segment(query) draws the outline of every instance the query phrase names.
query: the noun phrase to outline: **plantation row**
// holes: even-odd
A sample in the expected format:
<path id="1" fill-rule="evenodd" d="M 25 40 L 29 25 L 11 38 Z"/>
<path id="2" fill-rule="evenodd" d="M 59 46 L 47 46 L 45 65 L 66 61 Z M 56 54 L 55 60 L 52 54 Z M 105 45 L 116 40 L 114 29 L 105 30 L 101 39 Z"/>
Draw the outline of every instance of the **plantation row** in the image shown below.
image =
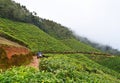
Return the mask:
<path id="1" fill-rule="evenodd" d="M 96 55 L 100 55 L 109 56 L 113 56 L 111 55 L 106 53 L 94 52 L 88 52 L 76 51 L 65 51 L 61 52 L 53 51 L 42 51 L 43 54 L 85 54 Z"/>

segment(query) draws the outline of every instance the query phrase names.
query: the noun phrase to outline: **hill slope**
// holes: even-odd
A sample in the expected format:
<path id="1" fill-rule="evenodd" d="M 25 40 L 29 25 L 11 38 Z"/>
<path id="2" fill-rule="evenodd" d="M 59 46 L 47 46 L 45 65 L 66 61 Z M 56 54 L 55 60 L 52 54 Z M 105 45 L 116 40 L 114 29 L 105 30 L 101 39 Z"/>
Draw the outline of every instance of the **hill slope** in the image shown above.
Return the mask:
<path id="1" fill-rule="evenodd" d="M 0 44 L 9 45 L 19 47 L 23 47 L 17 43 L 14 42 L 6 39 L 2 37 L 0 37 Z"/>
<path id="2" fill-rule="evenodd" d="M 70 48 L 66 46 L 62 43 L 54 38 L 51 37 L 47 34 L 42 31 L 37 27 L 33 25 L 29 24 L 22 23 L 18 22 L 14 22 L 9 20 L 0 18 L 0 31 L 1 29 L 2 33 L 6 33 L 5 34 L 13 36 L 13 37 L 22 41 L 27 44 L 32 51 L 41 51 L 46 50 L 55 51 L 53 50 L 57 51 L 61 51 L 70 50 Z"/>
<path id="3" fill-rule="evenodd" d="M 107 68 L 100 65 L 89 59 L 83 55 L 54 55 L 56 56 L 48 55 L 52 57 L 46 58 L 41 59 L 40 66 L 40 71 L 36 71 L 35 69 L 27 67 L 23 67 L 13 68 L 5 72 L 1 73 L 0 74 L 0 82 L 2 83 L 9 82 L 9 83 L 13 82 L 17 82 L 30 83 L 28 82 L 35 83 L 69 83 L 120 83 L 120 74 Z"/>
<path id="4" fill-rule="evenodd" d="M 39 70 L 41 71 L 36 71 L 35 69 L 27 67 L 23 67 L 11 68 L 11 69 L 4 72 L 0 72 L 0 83 L 13 83 L 18 82 L 27 83 L 31 82 L 32 83 L 50 83 L 48 82 L 55 83 L 75 83 L 73 82 L 80 83 L 120 83 L 120 74 L 118 70 L 119 67 L 115 68 L 111 68 L 111 62 L 108 66 L 104 63 L 109 62 L 112 60 L 118 62 L 119 60 L 114 59 L 110 58 L 112 59 L 107 60 L 103 59 L 103 63 L 102 63 L 100 62 L 96 63 L 97 61 L 99 59 L 105 57 L 97 57 L 98 59 L 94 59 L 96 60 L 94 62 L 91 55 L 88 56 L 89 58 L 82 54 L 77 55 L 79 54 L 61 55 L 56 55 L 50 54 L 52 55 L 46 55 L 50 57 L 46 58 L 42 58 L 40 61 Z M 0 17 L 8 18 L 13 20 L 15 21 L 11 21 L 7 19 L 0 18 L 0 36 L 10 39 L 15 42 L 17 42 L 24 45 L 29 47 L 32 51 L 65 51 L 69 50 L 82 51 L 99 51 L 86 44 L 84 44 L 76 40 L 72 32 L 67 28 L 61 25 L 51 21 L 47 20 L 43 20 L 43 19 L 40 21 L 39 17 L 32 15 L 23 5 L 21 8 L 20 4 L 17 4 L 11 0 L 1 0 L 0 3 Z M 17 61 L 29 61 L 28 54 L 26 59 L 24 60 L 21 55 L 20 55 L 17 60 L 13 61 L 13 63 L 17 64 Z M 5 43 L 10 44 L 8 43 L 16 44 L 9 41 L 4 40 L 4 38 L 0 39 L 5 41 L 7 42 L 1 43 L 3 44 Z M 25 22 L 32 23 L 32 24 L 23 23 L 19 22 L 14 22 L 16 21 L 21 21 Z M 5 54 L 5 53 L 2 48 L 0 51 Z M 34 24 L 38 26 L 38 27 L 31 25 Z M 4 61 L 0 60 L 4 63 L 6 63 Z M 113 64 L 117 65 L 115 63 L 113 63 Z"/>
<path id="5" fill-rule="evenodd" d="M 73 38 L 69 39 L 67 39 L 61 40 L 65 45 L 71 48 L 76 51 L 89 52 L 97 52 L 98 50 L 86 44 L 82 43 L 79 41 Z"/>
<path id="6" fill-rule="evenodd" d="M 28 45 L 31 50 L 34 51 L 72 51 L 70 50 L 79 51 L 93 51 L 91 52 L 97 51 L 97 50 L 88 45 L 85 44 L 80 42 L 73 38 L 63 39 L 58 39 L 58 40 L 50 36 L 42 31 L 37 27 L 31 24 L 27 24 L 18 22 L 15 22 L 1 18 L 0 19 L 0 28 L 1 26 L 0 30 L 3 31 L 1 32 L 10 36 L 12 36 L 17 39 L 18 39 Z M 62 41 L 59 41 L 60 40 Z"/>

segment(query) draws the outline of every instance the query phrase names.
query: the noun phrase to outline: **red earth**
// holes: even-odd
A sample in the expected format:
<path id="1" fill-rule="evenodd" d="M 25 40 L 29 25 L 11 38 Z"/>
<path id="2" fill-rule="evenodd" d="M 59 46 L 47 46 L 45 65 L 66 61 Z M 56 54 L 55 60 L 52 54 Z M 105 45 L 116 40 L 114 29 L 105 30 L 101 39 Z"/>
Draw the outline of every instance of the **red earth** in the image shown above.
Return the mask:
<path id="1" fill-rule="evenodd" d="M 22 54 L 26 54 L 30 53 L 30 50 L 24 47 L 17 47 L 13 46 L 1 45 L 0 48 L 4 49 L 6 53 L 8 58 L 10 59 L 12 56 L 12 55 L 16 55 L 14 54 L 18 55 Z"/>
<path id="2" fill-rule="evenodd" d="M 4 45 L 0 45 L 0 48 L 4 49 L 7 55 L 8 59 L 11 59 L 12 55 L 16 55 L 14 54 L 18 55 L 22 54 L 26 54 L 30 53 L 30 50 L 28 48 L 24 47 L 20 47 L 10 46 Z M 33 56 L 33 60 L 31 62 L 28 66 L 34 67 L 34 68 L 38 69 L 39 67 L 39 59 L 37 59 L 37 56 Z"/>
<path id="3" fill-rule="evenodd" d="M 37 69 L 39 69 L 39 59 L 37 59 L 37 56 L 33 56 L 33 60 L 32 61 L 28 66 L 33 67 Z"/>

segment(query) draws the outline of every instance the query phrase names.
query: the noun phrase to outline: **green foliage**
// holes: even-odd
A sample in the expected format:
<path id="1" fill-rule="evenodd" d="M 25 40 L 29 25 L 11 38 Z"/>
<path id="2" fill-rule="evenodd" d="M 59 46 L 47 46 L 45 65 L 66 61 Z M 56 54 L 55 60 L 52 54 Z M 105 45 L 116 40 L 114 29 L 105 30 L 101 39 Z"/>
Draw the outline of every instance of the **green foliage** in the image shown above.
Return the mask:
<path id="1" fill-rule="evenodd" d="M 56 77 L 56 78 L 60 80 L 60 82 L 71 83 L 99 83 L 99 82 L 102 83 L 116 83 L 114 82 L 120 83 L 120 81 L 118 79 L 120 75 L 120 74 L 116 75 L 118 73 L 114 71 L 113 71 L 98 64 L 90 60 L 86 57 L 83 55 L 57 55 L 47 58 L 41 60 L 40 65 L 40 69 L 41 71 L 45 71 L 46 73 L 50 72 L 54 74 Z"/>
<path id="2" fill-rule="evenodd" d="M 2 31 L 1 29 L 0 31 L 0 36 L 5 38 L 14 42 L 16 42 L 21 45 L 27 47 L 29 46 L 23 41 L 17 38 L 16 38 L 13 36 L 7 33 Z"/>
<path id="3" fill-rule="evenodd" d="M 105 58 L 100 61 L 99 60 L 99 64 L 103 65 L 118 72 L 120 73 L 120 57 L 118 56 L 113 57 Z"/>
<path id="4" fill-rule="evenodd" d="M 9 19 L 18 21 L 31 22 L 32 22 L 32 17 L 34 17 L 31 12 L 28 11 L 25 6 L 22 6 L 18 3 L 13 2 L 15 1 L 9 0 L 0 0 L 0 17 L 8 18 Z"/>
<path id="5" fill-rule="evenodd" d="M 116 72 L 120 73 L 120 57 L 118 56 L 108 56 L 110 57 L 102 56 L 95 56 L 91 57 L 88 57 L 91 59 L 102 65 L 107 67 L 111 69 L 116 71 Z"/>
<path id="6" fill-rule="evenodd" d="M 55 56 L 51 55 L 47 55 L 52 57 L 41 59 L 40 64 L 40 71 L 38 71 L 32 68 L 28 67 L 22 67 L 12 68 L 4 72 L 0 72 L 0 83 L 120 83 L 120 73 L 119 68 L 120 70 L 119 61 L 119 57 L 106 58 L 106 57 L 99 56 L 99 57 L 88 55 L 87 56 L 92 59 L 92 60 L 89 59 L 83 55 L 57 55 Z M 34 15 L 26 9 L 26 7 L 16 3 L 14 1 L 8 0 L 0 0 L 0 17 L 7 18 L 14 20 L 12 21 L 5 19 L 0 18 L 0 34 L 1 36 L 28 47 L 33 51 L 71 51 L 69 50 L 78 51 L 92 52 L 97 51 L 99 51 L 86 44 L 84 44 L 76 40 L 75 35 L 73 35 L 73 32 L 66 27 L 63 26 L 59 24 L 49 20 L 42 19 Z M 4 50 L 0 48 L 0 64 L 1 62 L 0 67 L 7 68 L 13 66 L 19 66 L 23 64 L 27 64 L 32 60 L 32 56 L 31 54 L 25 55 L 14 55 L 9 61 Z M 18 21 L 26 22 L 34 24 L 34 25 L 17 22 L 13 22 Z M 57 40 L 61 40 L 61 42 L 59 41 Z M 97 62 L 91 61 L 93 60 Z M 42 29 L 43 31 L 39 30 Z M 45 31 L 46 33 L 42 32 Z"/>
<path id="7" fill-rule="evenodd" d="M 27 67 L 16 67 L 18 68 L 13 68 L 8 70 L 5 72 L 0 73 L 0 83 L 57 83 L 62 82 L 60 80 L 55 77 L 53 73 L 47 72 L 43 72 L 45 71 L 40 72 L 34 69 L 35 68 Z"/>
<path id="8" fill-rule="evenodd" d="M 41 29 L 45 32 L 49 34 L 51 36 L 57 39 L 66 39 L 73 38 L 76 36 L 74 36 L 72 31 L 66 27 L 61 25 L 62 24 L 59 24 L 55 22 L 49 20 L 43 19 L 41 23 L 41 27 L 38 27 Z"/>
<path id="9" fill-rule="evenodd" d="M 91 41 L 88 39 L 84 37 L 76 36 L 77 39 L 83 43 L 87 44 L 103 52 L 115 55 L 120 55 L 120 51 L 117 49 L 115 49 L 108 45 L 104 45 Z"/>
<path id="10" fill-rule="evenodd" d="M 47 83 L 45 82 L 50 83 L 56 83 L 57 81 L 58 80 L 54 78 L 56 77 L 52 76 L 54 75 L 50 73 L 39 72 L 34 69 L 35 68 L 27 67 L 16 67 L 18 68 L 13 68 L 8 70 L 5 72 L 0 73 L 0 83 Z"/>
<path id="11" fill-rule="evenodd" d="M 40 60 L 40 71 L 35 70 L 34 68 L 28 67 L 19 67 L 15 68 L 15 67 L 8 70 L 0 73 L 0 83 L 120 83 L 120 80 L 118 78 L 120 75 L 120 74 L 116 75 L 113 75 L 117 73 L 116 72 L 102 66 L 98 64 L 93 61 L 92 61 L 83 55 L 54 55 L 48 55 L 52 57 L 46 58 L 42 58 L 44 59 Z"/>
<path id="12" fill-rule="evenodd" d="M 89 52 L 100 52 L 98 50 L 88 45 L 81 42 L 77 40 L 72 38 L 73 39 L 67 39 L 61 40 L 65 45 L 71 48 L 76 51 Z"/>
<path id="13" fill-rule="evenodd" d="M 18 22 L 15 22 L 8 20 L 0 18 L 0 30 L 5 33 L 17 39 L 18 39 L 28 45 L 29 48 L 33 51 L 44 51 L 42 50 L 51 51 L 60 51 L 71 50 L 70 48 L 64 45 L 64 44 L 57 40 L 51 37 L 47 34 L 42 31 L 37 27 L 33 25 L 29 24 L 22 23 Z"/>

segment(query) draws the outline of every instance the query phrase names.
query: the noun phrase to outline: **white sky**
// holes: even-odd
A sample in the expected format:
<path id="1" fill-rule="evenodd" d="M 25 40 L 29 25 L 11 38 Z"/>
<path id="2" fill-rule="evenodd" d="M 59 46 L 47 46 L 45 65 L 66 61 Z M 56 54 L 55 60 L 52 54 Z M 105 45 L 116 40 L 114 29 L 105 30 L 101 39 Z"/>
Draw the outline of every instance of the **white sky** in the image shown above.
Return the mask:
<path id="1" fill-rule="evenodd" d="M 94 41 L 96 41 L 103 44 L 107 44 L 111 46 L 120 50 L 120 13 L 120 0 L 13 0 L 20 3 L 26 6 L 31 12 L 33 11 L 37 12 L 38 16 L 55 21 L 61 24 L 70 28 L 76 33 L 81 36 L 87 37 L 88 38 Z"/>

